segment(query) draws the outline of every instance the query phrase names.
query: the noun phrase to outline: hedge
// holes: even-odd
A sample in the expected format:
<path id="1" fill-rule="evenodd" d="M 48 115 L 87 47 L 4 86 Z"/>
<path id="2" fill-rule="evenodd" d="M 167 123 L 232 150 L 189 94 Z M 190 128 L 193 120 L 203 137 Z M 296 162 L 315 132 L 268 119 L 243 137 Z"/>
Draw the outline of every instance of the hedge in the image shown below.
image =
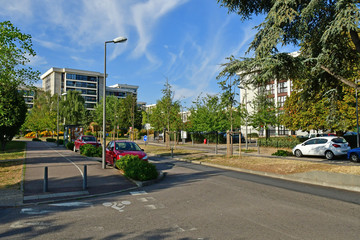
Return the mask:
<path id="1" fill-rule="evenodd" d="M 125 176 L 135 180 L 145 181 L 148 180 L 155 179 L 158 177 L 158 173 L 155 165 L 146 161 L 142 160 L 137 156 L 131 155 L 125 155 L 125 156 L 121 158 L 122 159 L 116 161 L 116 164 L 115 164 L 117 168 L 123 170 Z"/>

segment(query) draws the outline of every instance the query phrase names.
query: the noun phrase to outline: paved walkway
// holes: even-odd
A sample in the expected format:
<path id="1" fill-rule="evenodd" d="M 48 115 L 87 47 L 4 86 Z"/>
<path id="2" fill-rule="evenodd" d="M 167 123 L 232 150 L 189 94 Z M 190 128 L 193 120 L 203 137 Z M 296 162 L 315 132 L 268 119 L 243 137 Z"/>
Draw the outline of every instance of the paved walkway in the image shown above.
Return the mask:
<path id="1" fill-rule="evenodd" d="M 9 191 L 1 195 L 0 200 L 0 206 L 15 206 L 21 204 L 31 203 L 45 201 L 67 197 L 74 197 L 79 196 L 101 194 L 135 188 L 136 184 L 130 181 L 119 173 L 119 171 L 109 166 L 105 169 L 102 169 L 101 162 L 83 156 L 78 153 L 75 153 L 53 143 L 41 142 L 27 142 L 27 148 L 25 161 L 26 166 L 23 184 L 23 194 L 19 191 Z M 44 193 L 44 178 L 45 166 L 48 170 L 48 191 Z M 83 184 L 84 168 L 85 164 L 87 169 L 87 187 L 83 190 Z"/>

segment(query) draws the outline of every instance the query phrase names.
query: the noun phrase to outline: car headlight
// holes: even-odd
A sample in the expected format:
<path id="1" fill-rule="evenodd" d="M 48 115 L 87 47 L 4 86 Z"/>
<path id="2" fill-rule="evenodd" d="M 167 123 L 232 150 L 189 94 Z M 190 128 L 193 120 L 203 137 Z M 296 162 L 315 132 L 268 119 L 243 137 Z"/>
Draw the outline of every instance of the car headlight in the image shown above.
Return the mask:
<path id="1" fill-rule="evenodd" d="M 141 159 L 144 160 L 148 160 L 148 156 L 146 155 Z"/>
<path id="2" fill-rule="evenodd" d="M 120 160 L 122 156 L 123 155 L 117 155 L 117 160 Z"/>

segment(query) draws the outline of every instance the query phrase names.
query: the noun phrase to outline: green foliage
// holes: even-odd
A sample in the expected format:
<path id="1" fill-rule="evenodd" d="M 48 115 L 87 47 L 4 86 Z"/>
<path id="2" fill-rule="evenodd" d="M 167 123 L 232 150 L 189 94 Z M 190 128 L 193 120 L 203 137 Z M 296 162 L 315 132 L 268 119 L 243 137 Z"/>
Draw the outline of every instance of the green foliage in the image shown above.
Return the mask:
<path id="1" fill-rule="evenodd" d="M 32 45 L 31 36 L 23 33 L 17 28 L 9 21 L 0 22 L 0 70 L 0 82 L 4 84 L 10 83 L 17 87 L 21 85 L 26 86 L 27 84 L 31 84 L 39 79 L 40 72 L 34 71 L 29 67 L 25 67 L 30 61 L 30 59 L 36 55 L 35 51 L 32 49 Z"/>
<path id="2" fill-rule="evenodd" d="M 126 131 L 132 126 L 140 129 L 142 125 L 142 111 L 136 104 L 137 100 L 136 95 L 129 94 L 124 98 L 118 98 L 115 96 L 110 96 L 106 97 L 106 121 L 107 131 L 111 131 L 115 129 L 119 126 L 119 130 Z M 101 98 L 100 103 L 95 106 L 95 110 L 92 113 L 94 117 L 94 120 L 102 126 L 103 118 L 103 103 Z"/>
<path id="3" fill-rule="evenodd" d="M 80 150 L 81 154 L 90 157 L 102 157 L 102 148 L 100 147 L 96 147 L 90 144 L 85 144 L 80 147 Z"/>
<path id="4" fill-rule="evenodd" d="M 64 144 L 64 140 L 63 139 L 59 139 L 58 142 L 59 145 L 63 145 Z"/>
<path id="5" fill-rule="evenodd" d="M 33 138 L 32 141 L 36 141 L 41 142 L 42 140 L 38 138 Z"/>
<path id="6" fill-rule="evenodd" d="M 271 126 L 275 126 L 277 123 L 276 108 L 274 103 L 270 97 L 269 99 L 265 93 L 265 89 L 263 88 L 259 88 L 260 92 L 255 96 L 255 100 L 251 103 L 254 110 L 252 114 L 250 116 L 250 124 L 255 128 L 259 130 L 263 128 L 267 129 Z"/>
<path id="7" fill-rule="evenodd" d="M 69 142 L 66 144 L 66 148 L 69 150 L 73 150 L 74 146 L 74 142 Z"/>
<path id="8" fill-rule="evenodd" d="M 35 95 L 34 101 L 34 105 L 31 111 L 27 116 L 25 122 L 22 127 L 22 129 L 29 129 L 35 132 L 38 132 L 42 130 L 47 129 L 54 131 L 56 131 L 57 127 L 57 103 L 58 105 L 57 97 L 58 95 L 51 96 L 51 92 L 43 92 L 37 91 Z"/>
<path id="9" fill-rule="evenodd" d="M 292 152 L 284 150 L 278 150 L 278 151 L 272 154 L 272 155 L 277 156 L 293 156 Z"/>
<path id="10" fill-rule="evenodd" d="M 155 179 L 158 177 L 158 173 L 154 164 L 150 163 L 146 161 L 140 160 L 138 156 L 128 155 L 126 155 L 116 162 L 116 167 L 124 171 L 124 175 L 130 178 L 135 180 L 144 181 L 148 180 Z"/>
<path id="11" fill-rule="evenodd" d="M 253 138 L 258 138 L 259 137 L 258 133 L 248 133 L 248 138 L 252 137 Z"/>
<path id="12" fill-rule="evenodd" d="M 191 114 L 189 120 L 191 124 L 188 129 L 190 131 L 201 132 L 225 131 L 231 127 L 228 120 L 228 112 L 224 110 L 223 106 L 219 97 L 215 95 L 215 96 L 208 95 L 202 98 L 199 96 L 194 104 L 190 109 Z"/>
<path id="13" fill-rule="evenodd" d="M 162 91 L 163 95 L 161 99 L 157 101 L 156 105 L 148 114 L 149 120 L 152 127 L 157 131 L 161 131 L 165 128 L 171 131 L 176 131 L 181 129 L 183 125 L 180 114 L 180 102 L 173 100 L 174 96 L 174 92 L 172 90 L 170 85 L 167 80 Z"/>
<path id="14" fill-rule="evenodd" d="M 301 142 L 298 138 L 292 137 L 273 137 L 269 138 L 259 138 L 258 140 L 258 144 L 261 146 L 269 147 L 284 148 L 292 148 L 294 147 Z"/>
<path id="15" fill-rule="evenodd" d="M 255 87 L 268 83 L 273 80 L 289 79 L 298 80 L 301 86 L 309 90 L 301 93 L 303 99 L 314 98 L 320 89 L 323 93 L 333 89 L 339 94 L 339 88 L 333 85 L 339 86 L 345 84 L 353 88 L 357 86 L 353 81 L 358 78 L 358 72 L 360 60 L 360 47 L 359 26 L 360 16 L 359 5 L 357 1 L 329 1 L 325 0 L 313 1 L 279 1 L 257 0 L 253 1 L 233 0 L 218 0 L 221 6 L 228 8 L 229 12 L 235 12 L 240 15 L 242 20 L 248 20 L 255 14 L 266 14 L 265 20 L 256 28 L 258 30 L 248 50 L 254 53 L 254 57 L 236 59 L 232 56 L 228 58 L 228 62 L 223 65 L 223 69 L 218 78 L 239 77 L 243 85 L 251 85 Z M 299 55 L 280 53 L 278 47 L 293 46 L 300 48 Z M 329 115 L 327 120 L 335 122 L 331 115 Z"/>
<path id="16" fill-rule="evenodd" d="M 86 131 L 84 135 L 93 135 L 93 133 L 89 131 Z"/>
<path id="17" fill-rule="evenodd" d="M 0 82 L 0 147 L 4 151 L 6 143 L 11 141 L 12 139 L 18 132 L 24 122 L 26 117 L 27 109 L 25 102 L 22 96 L 18 91 L 16 85 L 12 83 L 8 83 Z"/>
<path id="18" fill-rule="evenodd" d="M 56 139 L 54 138 L 48 138 L 47 137 L 46 142 L 56 142 Z"/>
<path id="19" fill-rule="evenodd" d="M 67 93 L 60 102 L 60 115 L 62 119 L 65 119 L 65 124 L 78 125 L 83 125 L 87 124 L 88 120 L 86 111 L 85 106 L 85 101 L 80 92 L 76 91 L 67 91 Z"/>

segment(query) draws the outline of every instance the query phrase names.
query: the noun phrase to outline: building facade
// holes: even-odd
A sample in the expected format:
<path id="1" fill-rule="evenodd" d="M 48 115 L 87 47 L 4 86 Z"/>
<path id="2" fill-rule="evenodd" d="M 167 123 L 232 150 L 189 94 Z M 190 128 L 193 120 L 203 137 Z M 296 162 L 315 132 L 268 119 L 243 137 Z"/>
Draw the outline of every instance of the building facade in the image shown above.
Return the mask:
<path id="1" fill-rule="evenodd" d="M 57 68 L 53 67 L 46 72 L 41 76 L 42 84 L 44 91 L 49 91 L 51 95 L 58 94 L 60 95 L 69 91 L 79 91 L 84 99 L 85 101 L 85 107 L 89 110 L 94 110 L 95 106 L 103 96 L 104 74 L 99 72 L 79 70 L 75 69 L 65 68 Z M 119 98 L 124 98 L 130 94 L 137 95 L 138 86 L 129 85 L 125 84 L 117 84 L 106 88 L 106 95 L 109 96 L 113 95 Z"/>

